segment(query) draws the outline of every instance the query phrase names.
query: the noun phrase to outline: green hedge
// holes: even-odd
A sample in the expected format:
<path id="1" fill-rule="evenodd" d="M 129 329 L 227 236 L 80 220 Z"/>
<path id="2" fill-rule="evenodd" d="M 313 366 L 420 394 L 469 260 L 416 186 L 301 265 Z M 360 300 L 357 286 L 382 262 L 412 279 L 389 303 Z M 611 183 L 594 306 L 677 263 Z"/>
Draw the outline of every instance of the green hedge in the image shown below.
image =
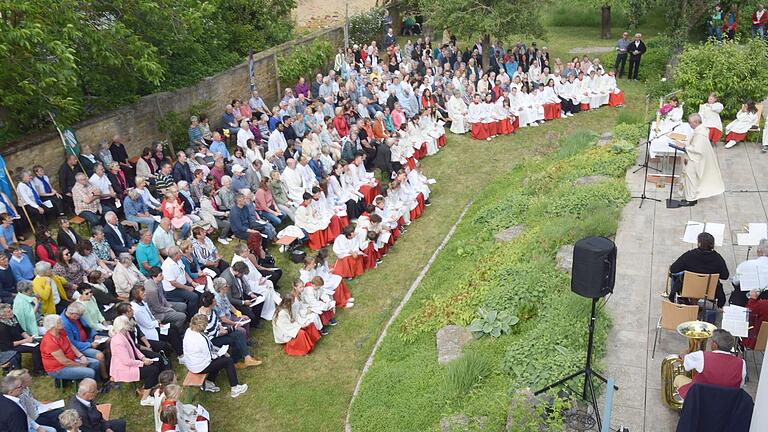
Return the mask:
<path id="1" fill-rule="evenodd" d="M 278 79 L 283 86 L 293 86 L 301 76 L 305 77 L 306 81 L 310 82 L 315 73 L 326 68 L 333 57 L 333 47 L 329 41 L 317 38 L 307 45 L 300 48 L 295 48 L 287 55 L 279 55 L 277 75 Z"/>
<path id="2" fill-rule="evenodd" d="M 499 430 L 503 425 L 511 394 L 518 388 L 539 386 L 581 365 L 584 360 L 589 301 L 570 293 L 568 275 L 554 269 L 554 256 L 559 247 L 589 235 L 613 235 L 617 227 L 620 210 L 630 197 L 623 180 L 626 169 L 635 162 L 635 147 L 623 145 L 595 147 L 596 136 L 588 132 L 578 131 L 572 134 L 577 142 L 592 135 L 589 146 L 561 141 L 568 151 L 528 160 L 492 184 L 479 196 L 387 336 L 352 408 L 352 427 L 357 431 L 435 430 L 440 418 L 462 412 L 470 417 L 485 416 L 487 430 Z M 435 332 L 447 324 L 469 325 L 480 307 L 509 312 L 521 318 L 509 334 L 474 341 L 464 349 L 473 358 L 460 365 L 443 368 L 436 364 Z M 523 233 L 511 243 L 497 243 L 493 237 L 496 232 L 516 224 L 525 225 Z M 598 358 L 603 354 L 609 321 L 603 312 L 598 322 L 596 350 Z M 573 180 L 587 175 L 603 175 L 611 178 L 601 183 L 574 187 Z M 466 376 L 474 373 L 482 375 L 481 381 Z M 456 396 L 456 388 L 464 390 L 464 395 Z"/>

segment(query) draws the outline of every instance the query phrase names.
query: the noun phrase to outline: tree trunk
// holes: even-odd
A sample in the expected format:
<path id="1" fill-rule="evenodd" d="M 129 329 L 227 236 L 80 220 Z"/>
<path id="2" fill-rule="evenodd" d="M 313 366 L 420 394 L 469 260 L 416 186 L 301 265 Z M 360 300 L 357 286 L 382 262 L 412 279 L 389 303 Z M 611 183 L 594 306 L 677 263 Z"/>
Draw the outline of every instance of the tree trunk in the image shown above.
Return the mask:
<path id="1" fill-rule="evenodd" d="M 400 6 L 396 4 L 392 4 L 387 8 L 390 15 L 392 19 L 392 26 L 394 36 L 400 36 L 402 29 L 402 17 L 400 12 Z"/>
<path id="2" fill-rule="evenodd" d="M 611 7 L 607 5 L 603 5 L 601 9 L 602 14 L 601 15 L 601 39 L 611 39 Z"/>
<path id="3" fill-rule="evenodd" d="M 490 34 L 485 34 L 482 39 L 482 46 L 483 50 L 482 55 L 482 70 L 488 70 L 491 50 L 491 41 Z M 478 79 L 479 81 L 479 76 Z"/>

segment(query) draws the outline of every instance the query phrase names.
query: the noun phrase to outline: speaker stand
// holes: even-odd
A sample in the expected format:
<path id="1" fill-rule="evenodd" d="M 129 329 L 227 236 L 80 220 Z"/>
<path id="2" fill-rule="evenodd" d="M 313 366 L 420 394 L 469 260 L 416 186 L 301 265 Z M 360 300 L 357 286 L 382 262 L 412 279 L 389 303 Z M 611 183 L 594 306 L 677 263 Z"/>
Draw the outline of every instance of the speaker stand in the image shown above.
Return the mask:
<path id="1" fill-rule="evenodd" d="M 607 384 L 607 379 L 592 369 L 592 362 L 596 314 L 596 306 L 599 298 L 592 298 L 591 313 L 589 325 L 589 334 L 586 360 L 585 367 L 553 383 L 547 385 L 543 388 L 535 392 L 534 395 L 538 395 L 568 382 L 582 376 L 584 377 L 584 381 L 581 395 L 581 399 L 592 405 L 595 415 L 598 430 L 602 429 L 599 409 L 598 407 L 597 394 L 594 386 L 593 379 L 596 378 Z M 618 390 L 618 386 L 614 386 L 614 390 Z"/>

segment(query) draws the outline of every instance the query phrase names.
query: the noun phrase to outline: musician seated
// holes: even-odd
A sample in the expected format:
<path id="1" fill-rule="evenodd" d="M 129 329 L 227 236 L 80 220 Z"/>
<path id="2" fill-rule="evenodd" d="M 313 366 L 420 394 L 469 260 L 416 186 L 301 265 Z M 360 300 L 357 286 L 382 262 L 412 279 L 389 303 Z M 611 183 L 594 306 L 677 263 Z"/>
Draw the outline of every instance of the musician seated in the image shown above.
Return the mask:
<path id="1" fill-rule="evenodd" d="M 697 248 L 687 251 L 676 260 L 670 267 L 670 272 L 673 277 L 673 285 L 670 290 L 669 300 L 673 302 L 682 288 L 683 283 L 682 276 L 684 271 L 692 272 L 702 274 L 719 274 L 719 279 L 726 280 L 729 278 L 729 272 L 726 264 L 723 258 L 718 252 L 714 250 L 715 242 L 714 237 L 709 233 L 703 232 L 699 234 L 697 239 L 698 243 Z M 718 281 L 715 295 L 718 308 L 722 308 L 726 300 L 722 285 L 720 281 Z"/>
<path id="2" fill-rule="evenodd" d="M 692 379 L 682 374 L 675 377 L 673 384 L 682 399 L 684 399 L 691 386 L 695 384 L 706 384 L 731 388 L 742 388 L 746 375 L 746 364 L 743 359 L 731 354 L 735 341 L 733 336 L 726 330 L 716 329 L 710 338 L 711 351 L 699 351 L 681 354 L 684 370 L 689 371 L 695 370 L 696 374 Z"/>
<path id="3" fill-rule="evenodd" d="M 756 247 L 756 258 L 742 262 L 737 267 L 735 274 L 731 279 L 732 284 L 734 289 L 729 299 L 730 305 L 746 306 L 748 300 L 747 295 L 748 291 L 742 291 L 741 286 L 741 279 L 750 276 L 757 279 L 758 291 L 761 291 L 758 299 L 768 299 L 768 268 L 768 240 L 763 238 Z M 747 286 L 747 290 L 752 287 Z"/>
<path id="4" fill-rule="evenodd" d="M 757 341 L 757 337 L 761 326 L 763 322 L 768 322 L 768 298 L 765 297 L 768 292 L 764 291 L 759 294 L 756 289 L 749 292 L 749 299 L 746 305 L 747 309 L 751 312 L 750 317 L 750 329 L 748 337 L 742 340 L 743 345 L 747 348 L 754 349 Z"/>

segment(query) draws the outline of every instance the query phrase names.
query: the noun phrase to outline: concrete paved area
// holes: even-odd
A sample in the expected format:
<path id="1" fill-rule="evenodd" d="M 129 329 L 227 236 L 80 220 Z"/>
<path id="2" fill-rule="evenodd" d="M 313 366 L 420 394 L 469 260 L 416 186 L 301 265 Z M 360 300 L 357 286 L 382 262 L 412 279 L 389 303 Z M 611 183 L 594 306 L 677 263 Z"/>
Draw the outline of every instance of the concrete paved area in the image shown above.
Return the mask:
<path id="1" fill-rule="evenodd" d="M 722 223 L 726 225 L 723 247 L 715 247 L 724 258 L 731 273 L 735 272 L 736 265 L 745 259 L 748 248 L 734 245 L 733 233 L 749 222 L 766 222 L 768 203 L 768 155 L 761 153 L 758 144 L 741 144 L 727 151 L 720 144 L 716 150 L 726 188 L 724 195 L 699 201 L 698 206 L 673 209 L 667 209 L 664 202 L 669 192 L 669 186 L 658 190 L 656 183 L 648 183 L 647 195 L 663 200 L 659 202 L 646 200 L 640 209 L 640 199 L 632 199 L 624 209 L 617 235 L 618 259 L 615 292 L 606 306 L 613 319 L 613 327 L 610 333 L 605 361 L 608 376 L 613 377 L 620 389 L 615 396 L 611 425 L 613 431 L 622 424 L 632 432 L 674 432 L 679 415 L 662 404 L 660 384 L 660 365 L 665 356 L 683 351 L 687 346 L 687 341 L 675 332 L 663 331 L 653 360 L 651 356 L 656 325 L 660 314 L 661 294 L 664 290 L 668 267 L 680 254 L 696 246 L 681 241 L 687 220 Z M 758 353 L 756 369 L 751 354 L 747 363 L 750 379 L 746 388 L 754 397 L 761 357 Z M 641 194 L 643 182 L 643 170 L 635 174 L 628 173 L 626 179 L 633 196 Z M 724 283 L 726 295 L 732 290 L 731 283 Z"/>

